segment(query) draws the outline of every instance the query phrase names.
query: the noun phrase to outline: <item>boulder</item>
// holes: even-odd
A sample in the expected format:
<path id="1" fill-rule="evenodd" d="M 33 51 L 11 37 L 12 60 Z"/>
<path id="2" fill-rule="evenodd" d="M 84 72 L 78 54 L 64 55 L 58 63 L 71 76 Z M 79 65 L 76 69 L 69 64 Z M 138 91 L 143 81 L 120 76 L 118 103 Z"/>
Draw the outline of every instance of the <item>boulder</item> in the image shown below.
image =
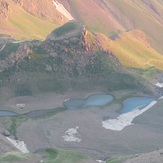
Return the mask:
<path id="1" fill-rule="evenodd" d="M 8 130 L 4 130 L 3 133 L 3 135 L 7 137 L 11 135 L 11 134 Z"/>

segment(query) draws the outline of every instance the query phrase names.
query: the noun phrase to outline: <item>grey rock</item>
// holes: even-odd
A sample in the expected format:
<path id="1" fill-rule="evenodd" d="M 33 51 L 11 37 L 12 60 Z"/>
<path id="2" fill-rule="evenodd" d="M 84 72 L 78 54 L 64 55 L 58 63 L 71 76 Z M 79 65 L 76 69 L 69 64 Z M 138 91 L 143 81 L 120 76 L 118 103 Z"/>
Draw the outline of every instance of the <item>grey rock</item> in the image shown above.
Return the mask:
<path id="1" fill-rule="evenodd" d="M 12 134 L 7 130 L 4 130 L 3 132 L 4 136 L 8 137 L 9 136 Z"/>

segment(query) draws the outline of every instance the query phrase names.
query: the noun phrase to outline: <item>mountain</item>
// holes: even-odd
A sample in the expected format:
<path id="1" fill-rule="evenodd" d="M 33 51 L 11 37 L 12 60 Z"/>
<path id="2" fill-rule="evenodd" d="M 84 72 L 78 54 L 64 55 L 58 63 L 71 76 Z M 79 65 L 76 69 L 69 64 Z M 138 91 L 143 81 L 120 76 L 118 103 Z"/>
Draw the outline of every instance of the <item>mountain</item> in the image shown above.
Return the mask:
<path id="1" fill-rule="evenodd" d="M 69 20 L 64 16 L 60 14 L 57 10 L 55 6 L 52 1 L 47 0 L 43 1 L 44 0 L 40 1 L 35 0 L 35 1 L 14 0 L 13 0 L 0 0 L 0 33 L 8 36 L 8 35 L 13 37 L 17 39 L 44 39 L 48 33 L 54 29 L 55 28 L 63 24 Z"/>
<path id="2" fill-rule="evenodd" d="M 158 51 L 162 53 L 163 49 L 162 47 L 163 37 L 163 32 L 162 34 L 163 26 L 163 1 L 159 0 L 128 0 L 124 1 L 118 0 L 94 0 L 86 1 L 88 0 L 78 1 L 74 0 L 70 1 L 62 0 L 60 2 L 64 4 L 70 11 L 75 18 L 77 20 L 81 22 L 87 26 L 91 31 L 97 31 L 109 36 L 113 35 L 114 33 L 121 32 L 132 29 L 138 29 L 144 31 L 147 36 L 153 47 Z"/>
<path id="3" fill-rule="evenodd" d="M 126 75 L 130 78 L 138 78 L 139 71 L 155 69 L 163 70 L 163 57 L 161 49 L 163 24 L 162 19 L 162 1 L 158 0 L 154 1 L 135 1 L 126 1 L 112 0 L 102 1 L 96 0 L 84 1 L 69 1 L 63 0 L 59 1 L 43 0 L 40 1 L 36 0 L 31 1 L 19 0 L 0 0 L 1 5 L 0 22 L 6 25 L 0 26 L 1 40 L 0 52 L 1 64 L 0 70 L 3 76 L 5 72 L 12 70 L 11 74 L 16 72 L 23 71 L 29 72 L 33 70 L 35 74 L 38 71 L 42 73 L 48 71 L 52 72 L 56 75 L 64 75 L 65 78 L 72 80 L 71 77 L 82 77 L 86 80 L 91 80 L 95 81 L 93 78 L 103 73 L 105 87 L 109 82 L 113 90 L 123 87 L 125 88 L 130 85 L 129 81 L 116 80 L 117 84 L 113 81 L 117 78 L 121 78 L 121 75 Z M 24 39 L 24 42 L 4 41 L 4 36 L 10 36 L 15 38 Z M 108 80 L 106 76 L 109 72 L 112 76 L 112 80 Z M 137 82 L 135 82 L 133 88 L 139 87 Z M 37 41 L 32 39 L 40 39 L 45 41 Z M 26 39 L 33 40 L 28 42 Z M 59 84 L 65 85 L 58 81 Z M 78 82 L 83 80 L 77 80 Z M 124 81 L 127 85 L 123 83 Z"/>
<path id="4" fill-rule="evenodd" d="M 157 0 L 70 0 L 0 0 L 0 113 L 0 157 L 0 162 L 6 163 L 11 162 L 19 163 L 44 162 L 90 163 L 99 162 L 141 162 L 140 160 L 152 160 L 148 156 L 153 156 L 152 161 L 158 161 L 162 160 L 162 150 L 154 150 L 163 148 L 162 139 L 162 107 L 163 103 L 162 99 L 163 91 L 162 85 L 163 79 L 163 55 L 162 51 L 163 33 L 163 0 Z M 126 126 L 122 131 L 114 131 L 103 128 L 103 122 L 112 120 L 111 124 L 116 123 L 119 125 L 132 122 L 130 126 Z M 104 106 L 97 107 L 95 103 L 100 101 L 101 92 L 103 97 L 113 98 L 113 101 Z M 121 116 L 121 112 L 127 100 L 131 100 L 132 111 L 125 113 Z M 83 108 L 77 110 L 70 110 L 64 105 L 68 102 L 75 101 L 73 109 Z M 31 153 L 21 153 L 14 147 L 18 147 L 23 152 L 28 152 L 28 148 Z M 150 109 L 140 116 L 138 111 Z M 133 121 L 134 114 L 139 115 Z M 135 106 L 135 99 L 139 102 Z M 6 139 L 7 134 L 11 136 Z"/>
<path id="5" fill-rule="evenodd" d="M 163 1 L 159 0 L 143 0 L 139 1 L 135 0 L 133 1 L 129 0 L 125 1 L 115 0 L 91 0 L 87 1 L 85 0 L 81 1 L 71 0 L 72 1 L 64 0 L 58 0 L 60 1 L 50 0 L 41 1 L 35 0 L 26 1 L 24 0 L 0 0 L 1 5 L 0 22 L 1 23 L 0 30 L 0 34 L 6 34 L 14 36 L 15 38 L 24 39 L 26 38 L 31 39 L 44 39 L 49 32 L 68 21 L 74 19 L 80 22 L 86 26 L 91 32 L 99 32 L 109 36 L 127 31 L 133 29 L 137 29 L 143 31 L 146 35 L 153 48 L 162 54 L 163 49 L 162 45 L 163 39 L 163 32 L 162 34 L 163 26 Z"/>
<path id="6" fill-rule="evenodd" d="M 2 80 L 0 87 L 8 86 L 14 91 L 16 95 L 26 95 L 35 93 L 39 91 L 44 92 L 52 91 L 57 92 L 66 92 L 71 89 L 73 90 L 104 89 L 108 90 L 131 89 L 139 89 L 144 92 L 152 90 L 148 88 L 149 84 L 142 76 L 140 80 L 138 77 L 139 71 L 136 70 L 133 72 L 124 67 L 119 61 L 119 59 L 114 53 L 114 51 L 110 45 L 112 41 L 107 37 L 97 33 L 95 34 L 87 30 L 80 22 L 71 21 L 53 31 L 47 37 L 45 41 L 30 41 L 17 43 L 11 42 L 6 44 L 0 52 L 1 61 L 0 62 L 0 73 Z M 163 57 L 159 53 L 158 57 Z M 20 82 L 17 82 L 18 78 Z"/>
<path id="7" fill-rule="evenodd" d="M 113 52 L 124 66 L 129 67 L 136 68 L 140 68 L 145 69 L 153 66 L 159 69 L 163 69 L 163 55 L 162 55 L 157 51 L 153 48 L 152 48 L 150 43 L 147 38 L 144 32 L 135 29 L 127 32 L 125 32 L 120 34 L 114 38 L 108 43 L 110 47 Z"/>

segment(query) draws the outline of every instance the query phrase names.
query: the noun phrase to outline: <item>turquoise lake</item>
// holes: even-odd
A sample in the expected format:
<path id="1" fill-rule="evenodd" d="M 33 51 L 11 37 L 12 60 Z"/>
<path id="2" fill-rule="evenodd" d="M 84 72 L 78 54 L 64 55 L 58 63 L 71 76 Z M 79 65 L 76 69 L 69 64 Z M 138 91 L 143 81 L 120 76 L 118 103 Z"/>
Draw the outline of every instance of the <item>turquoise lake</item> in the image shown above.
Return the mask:
<path id="1" fill-rule="evenodd" d="M 73 110 L 77 110 L 85 107 L 89 107 L 93 106 L 97 107 L 104 106 L 113 101 L 113 96 L 109 95 L 101 94 L 97 94 L 95 95 L 89 96 L 88 98 L 84 99 L 72 99 L 64 102 L 64 106 L 68 109 Z M 145 97 L 130 97 L 123 101 L 123 105 L 119 112 L 120 114 L 129 112 L 135 109 L 136 108 L 142 109 L 143 108 L 150 104 L 154 99 L 155 98 Z"/>
<path id="2" fill-rule="evenodd" d="M 142 109 L 143 108 L 150 104 L 154 99 L 155 98 L 141 97 L 132 97 L 130 98 L 129 98 L 123 101 L 123 106 L 121 110 L 118 112 L 122 114 L 122 113 L 126 113 L 131 111 L 135 109 L 136 108 Z"/>
<path id="3" fill-rule="evenodd" d="M 114 96 L 103 94 L 95 94 L 90 96 L 85 99 L 71 99 L 63 103 L 66 108 L 70 110 L 78 110 L 87 107 L 97 107 L 104 106 L 108 104 L 114 100 L 113 97 Z M 150 104 L 154 99 L 155 98 L 145 97 L 130 97 L 123 101 L 123 105 L 119 112 L 120 114 L 129 112 L 135 109 L 136 108 L 142 109 L 143 108 Z M 11 117 L 9 116 L 14 116 L 18 115 L 17 113 L 9 111 L 1 110 L 0 113 L 0 117 L 4 117 L 6 116 Z M 40 111 L 38 109 L 37 114 L 41 112 L 42 114 L 42 111 Z M 47 113 L 49 111 L 47 110 L 46 110 Z M 30 113 L 33 114 L 35 113 Z"/>
<path id="4" fill-rule="evenodd" d="M 85 99 L 72 99 L 64 102 L 64 106 L 69 109 L 72 110 L 77 110 L 85 107 L 89 107 L 93 106 L 97 107 L 104 106 L 109 103 L 112 102 L 113 98 L 114 97 L 110 95 L 100 94 L 95 94 L 97 95 L 92 95 Z"/>

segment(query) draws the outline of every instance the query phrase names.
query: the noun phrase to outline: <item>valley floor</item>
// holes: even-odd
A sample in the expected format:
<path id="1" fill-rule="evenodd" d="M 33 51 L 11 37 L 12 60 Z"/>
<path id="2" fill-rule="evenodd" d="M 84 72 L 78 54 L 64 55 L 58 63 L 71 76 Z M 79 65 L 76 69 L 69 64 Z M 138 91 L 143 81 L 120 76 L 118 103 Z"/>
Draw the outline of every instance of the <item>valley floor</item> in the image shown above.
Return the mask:
<path id="1" fill-rule="evenodd" d="M 163 148 L 163 137 L 162 139 L 163 131 L 163 121 L 162 117 L 163 113 L 162 109 L 163 103 L 162 99 L 154 106 L 150 109 L 141 115 L 134 119 L 134 125 L 127 127 L 121 131 L 117 131 L 107 130 L 102 127 L 102 121 L 109 118 L 113 119 L 117 117 L 118 115 L 117 111 L 121 108 L 123 100 L 130 96 L 136 96 L 141 94 L 128 91 L 118 91 L 116 92 L 112 92 L 111 94 L 116 97 L 116 101 L 104 107 L 92 107 L 79 110 L 63 110 L 59 112 L 50 114 L 40 117 L 35 117 L 24 119 L 17 120 L 18 125 L 16 127 L 16 135 L 19 139 L 24 141 L 27 145 L 27 147 L 30 152 L 34 152 L 48 147 L 65 149 L 77 151 L 83 153 L 89 157 L 93 158 L 93 160 L 110 158 L 111 156 L 118 155 L 130 155 L 149 152 L 159 149 Z M 85 98 L 92 94 L 98 93 L 96 92 L 83 92 L 79 93 L 73 92 L 68 93 L 70 94 L 49 94 L 21 97 L 15 97 L 10 99 L 6 99 L 0 102 L 1 104 L 1 110 L 7 110 L 14 111 L 18 113 L 25 113 L 36 110 L 42 110 L 58 108 L 63 108 L 63 101 L 73 98 Z M 76 142 L 71 142 L 65 141 L 64 137 L 69 129 L 77 129 L 77 131 L 74 135 L 82 141 Z M 13 123 L 13 119 L 1 117 L 0 122 L 4 122 L 0 124 L 1 133 L 3 129 L 8 127 Z M 21 109 L 16 106 L 16 104 L 21 104 L 25 104 L 24 109 Z"/>

